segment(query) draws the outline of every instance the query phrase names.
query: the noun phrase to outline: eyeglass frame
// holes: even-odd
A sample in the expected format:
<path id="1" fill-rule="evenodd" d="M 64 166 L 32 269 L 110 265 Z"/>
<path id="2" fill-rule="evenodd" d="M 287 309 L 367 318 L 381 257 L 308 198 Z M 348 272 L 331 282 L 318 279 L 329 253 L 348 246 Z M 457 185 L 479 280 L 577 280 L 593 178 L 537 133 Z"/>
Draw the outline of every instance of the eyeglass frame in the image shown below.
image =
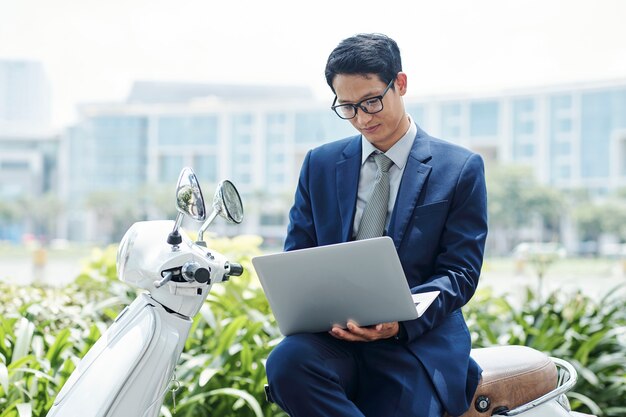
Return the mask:
<path id="1" fill-rule="evenodd" d="M 339 117 L 344 120 L 348 120 L 352 119 L 356 117 L 359 109 L 361 109 L 364 113 L 369 114 L 375 114 L 381 112 L 384 108 L 383 98 L 394 83 L 395 79 L 392 79 L 387 86 L 384 91 L 380 95 L 366 98 L 354 104 L 350 103 L 335 105 L 337 98 L 336 94 L 331 108 L 335 113 Z M 361 104 L 369 100 L 373 100 L 376 99 L 380 101 L 381 107 L 379 110 L 372 112 L 369 111 Z M 341 107 L 352 107 L 354 110 L 354 115 L 351 117 L 344 117 L 339 113 L 337 109 Z"/>

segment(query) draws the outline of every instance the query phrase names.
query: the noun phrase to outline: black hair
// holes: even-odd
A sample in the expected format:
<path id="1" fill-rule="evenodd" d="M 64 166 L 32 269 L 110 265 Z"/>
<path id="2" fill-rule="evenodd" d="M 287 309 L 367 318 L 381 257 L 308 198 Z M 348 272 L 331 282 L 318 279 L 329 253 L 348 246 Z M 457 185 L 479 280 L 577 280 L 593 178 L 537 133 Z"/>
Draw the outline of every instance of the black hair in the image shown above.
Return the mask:
<path id="1" fill-rule="evenodd" d="M 332 82 L 337 74 L 376 74 L 384 83 L 388 83 L 395 78 L 402 69 L 400 51 L 396 42 L 387 36 L 379 33 L 361 33 L 345 39 L 332 51 L 328 58 L 325 70 L 325 75 L 327 83 L 334 92 Z"/>

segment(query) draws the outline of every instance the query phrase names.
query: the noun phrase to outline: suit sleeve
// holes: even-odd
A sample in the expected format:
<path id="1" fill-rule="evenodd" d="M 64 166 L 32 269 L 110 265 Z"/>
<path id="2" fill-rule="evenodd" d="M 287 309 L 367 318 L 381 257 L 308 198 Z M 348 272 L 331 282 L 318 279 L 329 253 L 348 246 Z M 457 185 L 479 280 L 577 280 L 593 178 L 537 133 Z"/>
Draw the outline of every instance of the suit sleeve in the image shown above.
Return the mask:
<path id="1" fill-rule="evenodd" d="M 449 315 L 466 304 L 473 295 L 476 289 L 482 265 L 487 229 L 487 200 L 483 160 L 478 154 L 471 154 L 466 161 L 459 175 L 452 199 L 449 213 L 439 243 L 439 251 L 435 259 L 434 274 L 427 278 L 425 282 L 411 289 L 413 293 L 437 290 L 442 292 L 435 301 L 420 318 L 402 323 L 406 332 L 406 340 L 410 343 L 429 330 L 435 327 Z"/>
<path id="2" fill-rule="evenodd" d="M 284 250 L 287 251 L 317 246 L 317 241 L 313 216 L 312 212 L 311 197 L 309 189 L 309 171 L 311 151 L 308 151 L 303 162 L 297 186 L 293 205 L 289 213 L 289 222 L 286 239 L 284 245 Z"/>

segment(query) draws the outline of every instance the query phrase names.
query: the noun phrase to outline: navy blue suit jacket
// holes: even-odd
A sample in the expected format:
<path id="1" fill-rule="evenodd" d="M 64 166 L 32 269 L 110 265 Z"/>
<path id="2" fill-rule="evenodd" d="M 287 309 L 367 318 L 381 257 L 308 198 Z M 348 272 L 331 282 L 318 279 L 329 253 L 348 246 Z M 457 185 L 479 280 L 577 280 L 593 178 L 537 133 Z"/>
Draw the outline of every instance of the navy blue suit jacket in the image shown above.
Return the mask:
<path id="1" fill-rule="evenodd" d="M 421 318 L 402 323 L 407 333 L 407 347 L 424 365 L 446 410 L 453 416 L 462 414 L 468 407 L 480 377 L 481 369 L 469 356 L 471 347 L 470 335 L 460 309 L 474 294 L 480 273 L 487 230 L 486 193 L 483 162 L 480 156 L 463 148 L 429 136 L 419 128 L 403 174 L 387 234 L 393 239 L 412 293 L 438 290 L 442 293 Z M 284 250 L 292 250 L 351 241 L 361 163 L 361 136 L 357 135 L 320 146 L 308 152 L 303 163 L 292 209 Z"/>

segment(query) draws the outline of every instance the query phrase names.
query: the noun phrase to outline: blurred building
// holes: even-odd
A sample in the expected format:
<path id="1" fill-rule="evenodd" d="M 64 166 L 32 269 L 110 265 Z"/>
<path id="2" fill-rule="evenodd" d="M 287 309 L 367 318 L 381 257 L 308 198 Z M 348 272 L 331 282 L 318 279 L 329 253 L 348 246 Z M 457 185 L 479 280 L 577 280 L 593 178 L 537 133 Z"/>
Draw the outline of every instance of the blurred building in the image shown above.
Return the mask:
<path id="1" fill-rule="evenodd" d="M 309 148 L 355 133 L 349 123 L 340 119 L 329 109 L 331 97 L 326 101 L 317 100 L 305 89 L 292 87 L 227 85 L 202 85 L 175 83 L 136 83 L 126 102 L 82 105 L 80 122 L 66 132 L 62 187 L 67 209 L 63 220 L 65 237 L 74 240 L 117 240 L 128 225 L 139 218 L 163 217 L 173 205 L 174 184 L 182 167 L 193 166 L 209 200 L 218 180 L 229 178 L 242 193 L 247 218 L 241 226 L 215 229 L 225 233 L 253 233 L 262 235 L 270 245 L 280 245 L 285 234 L 288 210 L 291 204 L 301 162 Z M 482 154 L 488 163 L 518 163 L 531 165 L 540 182 L 562 188 L 587 188 L 600 195 L 626 185 L 626 81 L 585 83 L 472 96 L 405 97 L 406 109 L 428 133 L 465 146 Z M 166 197 L 157 201 L 156 195 L 162 191 Z"/>
<path id="2" fill-rule="evenodd" d="M 57 225 L 60 203 L 57 198 L 60 181 L 58 173 L 58 165 L 61 154 L 60 136 L 50 129 L 50 91 L 49 84 L 42 65 L 37 62 L 0 60 L 0 241 L 5 240 L 17 242 L 22 241 L 25 237 L 48 238 L 50 234 L 58 234 Z"/>
<path id="3" fill-rule="evenodd" d="M 540 182 L 562 188 L 585 188 L 600 196 L 626 185 L 626 80 L 612 82 L 575 84 L 504 92 L 487 96 L 447 97 L 426 98 L 417 103 L 409 104 L 409 112 L 414 105 L 417 117 L 430 133 L 460 144 L 481 153 L 487 161 L 524 164 L 531 166 Z"/>
<path id="4" fill-rule="evenodd" d="M 68 154 L 63 195 L 73 201 L 65 219 L 67 238 L 74 240 L 116 240 L 127 226 L 119 224 L 126 213 L 143 218 L 172 217 L 174 187 L 182 167 L 191 165 L 198 176 L 209 203 L 216 185 L 222 179 L 232 180 L 241 192 L 247 219 L 241 226 L 215 229 L 227 233 L 253 233 L 263 235 L 269 244 L 280 244 L 284 235 L 287 216 L 300 164 L 307 150 L 333 137 L 351 134 L 352 128 L 329 111 L 328 105 L 315 100 L 308 89 L 298 87 L 227 85 L 201 85 L 178 83 L 136 83 L 125 103 L 93 104 L 80 107 L 81 123 L 66 132 Z M 98 207 L 97 196 L 106 197 L 108 192 L 109 206 L 118 206 L 121 211 Z M 130 199 L 140 201 L 139 206 L 123 207 Z M 155 199 L 155 194 L 165 195 Z"/>
<path id="5" fill-rule="evenodd" d="M 51 100 L 50 85 L 42 64 L 35 61 L 13 60 L 6 60 L 0 59 L 0 131 L 35 130 L 45 129 L 49 127 L 51 110 Z"/>

